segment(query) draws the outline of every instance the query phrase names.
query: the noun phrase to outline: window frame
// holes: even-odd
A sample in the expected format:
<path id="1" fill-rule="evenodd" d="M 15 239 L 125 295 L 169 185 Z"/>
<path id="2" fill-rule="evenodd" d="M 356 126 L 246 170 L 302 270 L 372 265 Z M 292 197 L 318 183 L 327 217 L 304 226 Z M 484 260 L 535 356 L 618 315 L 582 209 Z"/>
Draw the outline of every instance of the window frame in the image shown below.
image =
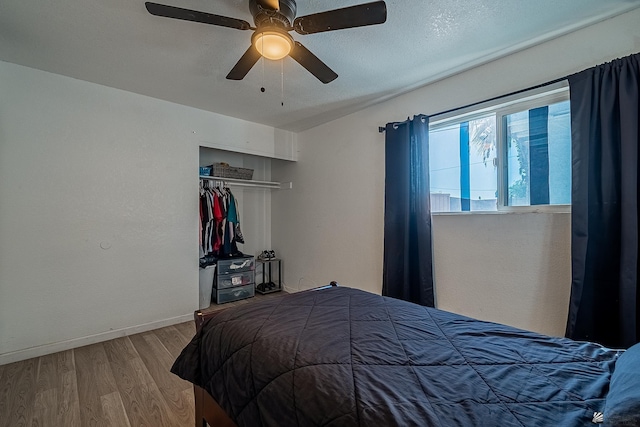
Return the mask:
<path id="1" fill-rule="evenodd" d="M 504 186 L 508 179 L 507 165 L 506 163 L 507 143 L 504 138 L 506 130 L 506 122 L 505 117 L 510 114 L 545 106 L 569 100 L 569 91 L 568 82 L 564 80 L 547 86 L 538 88 L 525 92 L 485 102 L 461 109 L 451 113 L 446 113 L 431 121 L 429 131 L 441 129 L 450 126 L 494 114 L 496 119 L 496 155 L 495 159 L 497 171 L 497 182 L 498 194 L 496 211 L 432 212 L 432 215 L 452 215 L 518 213 L 571 213 L 571 204 L 556 204 L 517 206 L 505 205 L 507 195 Z"/>
<path id="2" fill-rule="evenodd" d="M 561 91 L 555 91 L 516 103 L 496 109 L 496 135 L 497 171 L 498 199 L 497 205 L 498 211 L 509 212 L 570 212 L 570 204 L 552 204 L 519 206 L 514 206 L 506 205 L 506 184 L 508 180 L 508 173 L 506 161 L 507 143 L 505 136 L 506 132 L 506 116 L 512 114 L 569 100 L 569 93 L 568 89 Z"/>

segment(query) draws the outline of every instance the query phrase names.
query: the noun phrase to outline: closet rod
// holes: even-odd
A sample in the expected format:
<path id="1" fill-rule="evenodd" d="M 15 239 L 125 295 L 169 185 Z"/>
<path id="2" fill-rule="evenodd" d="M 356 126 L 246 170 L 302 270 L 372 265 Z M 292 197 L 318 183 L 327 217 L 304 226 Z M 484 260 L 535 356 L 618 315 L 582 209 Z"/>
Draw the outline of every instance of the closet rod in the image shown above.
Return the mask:
<path id="1" fill-rule="evenodd" d="M 552 85 L 553 84 L 561 82 L 568 79 L 571 75 L 568 75 L 563 77 L 555 79 L 551 81 L 526 88 L 509 93 L 501 95 L 481 101 L 475 102 L 459 107 L 443 111 L 430 115 L 429 116 L 430 119 L 436 118 L 436 117 L 447 114 L 462 110 L 476 106 L 486 103 L 498 100 L 530 91 Z M 385 132 L 385 127 L 379 126 L 379 133 Z M 399 125 L 403 122 L 398 122 Z"/>
<path id="2" fill-rule="evenodd" d="M 258 188 L 277 189 L 281 189 L 281 184 L 278 182 L 262 181 L 244 180 L 240 179 L 219 177 L 209 176 L 200 176 L 200 180 L 205 180 L 217 182 L 222 182 L 223 185 L 244 187 Z"/>

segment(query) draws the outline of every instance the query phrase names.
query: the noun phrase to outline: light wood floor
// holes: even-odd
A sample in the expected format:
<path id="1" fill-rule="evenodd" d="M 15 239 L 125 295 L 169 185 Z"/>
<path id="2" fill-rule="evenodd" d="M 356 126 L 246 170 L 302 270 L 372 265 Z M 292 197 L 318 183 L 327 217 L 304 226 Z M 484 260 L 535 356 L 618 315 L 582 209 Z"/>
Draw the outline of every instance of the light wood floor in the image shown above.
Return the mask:
<path id="1" fill-rule="evenodd" d="M 174 360 L 195 333 L 193 321 L 172 326 L 10 364 L 0 366 L 0 427 L 76 427 L 94 426 L 133 427 L 194 427 L 194 402 L 192 385 L 169 372 Z M 282 294 L 276 293 L 218 306 L 214 305 L 204 311 L 214 311 Z"/>

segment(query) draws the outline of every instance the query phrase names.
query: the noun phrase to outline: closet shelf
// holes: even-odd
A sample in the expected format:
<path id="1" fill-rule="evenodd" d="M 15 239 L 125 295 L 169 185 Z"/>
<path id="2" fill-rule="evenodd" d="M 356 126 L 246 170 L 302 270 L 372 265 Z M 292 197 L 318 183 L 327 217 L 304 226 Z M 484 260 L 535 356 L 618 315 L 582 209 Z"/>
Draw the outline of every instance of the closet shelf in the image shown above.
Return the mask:
<path id="1" fill-rule="evenodd" d="M 251 187 L 256 188 L 279 189 L 281 188 L 281 184 L 278 182 L 247 180 L 240 179 L 219 177 L 211 176 L 200 175 L 200 179 L 223 182 L 227 185 L 232 186 Z"/>

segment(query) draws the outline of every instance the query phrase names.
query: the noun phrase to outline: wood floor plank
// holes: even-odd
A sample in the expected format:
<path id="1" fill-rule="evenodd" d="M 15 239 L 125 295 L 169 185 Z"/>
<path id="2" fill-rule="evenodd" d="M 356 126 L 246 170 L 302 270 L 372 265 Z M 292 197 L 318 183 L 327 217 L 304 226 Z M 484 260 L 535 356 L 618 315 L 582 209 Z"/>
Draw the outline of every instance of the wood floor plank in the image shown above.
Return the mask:
<path id="1" fill-rule="evenodd" d="M 12 367 L 5 368 L 5 372 L 11 368 L 15 368 L 11 376 L 7 375 L 2 375 L 9 380 L 8 387 L 8 392 L 6 403 L 6 412 L 8 416 L 4 418 L 5 426 L 10 427 L 19 427 L 31 425 L 35 396 L 36 372 L 38 359 L 35 358 L 24 361 L 18 362 Z"/>
<path id="2" fill-rule="evenodd" d="M 155 334 L 153 332 L 130 336 L 131 340 L 148 370 L 173 415 L 177 418 L 181 426 L 189 421 L 189 415 L 194 409 L 184 397 L 182 392 L 191 388 L 191 384 L 181 379 L 169 371 L 174 359 Z"/>
<path id="3" fill-rule="evenodd" d="M 38 358 L 35 389 L 35 395 L 32 422 L 32 427 L 41 427 L 56 426 L 58 422 L 56 410 L 58 406 L 58 385 L 60 381 L 58 373 L 58 353 L 46 355 Z"/>
<path id="4" fill-rule="evenodd" d="M 41 393 L 50 389 L 56 389 L 58 382 L 58 357 L 57 353 L 46 355 L 38 358 L 38 365 L 36 379 L 36 394 Z"/>
<path id="5" fill-rule="evenodd" d="M 188 383 L 180 379 L 169 371 L 173 363 L 173 358 L 169 352 L 162 344 L 158 338 L 152 333 L 132 335 L 130 338 L 153 380 L 159 387 L 170 388 L 174 388 L 181 390 L 188 387 Z"/>
<path id="6" fill-rule="evenodd" d="M 174 325 L 175 328 L 186 338 L 190 341 L 194 336 L 196 332 L 195 323 L 196 322 L 190 321 Z"/>
<path id="7" fill-rule="evenodd" d="M 188 402 L 188 406 L 190 409 L 188 417 L 184 422 L 183 427 L 190 427 L 195 425 L 195 401 L 193 389 L 193 386 L 192 386 L 182 392 L 184 400 Z"/>
<path id="8" fill-rule="evenodd" d="M 94 378 L 89 378 L 91 381 L 91 386 L 96 388 L 97 393 L 102 396 L 118 390 L 117 388 L 112 370 L 107 355 L 104 343 L 98 343 L 74 350 L 75 356 L 76 368 L 81 362 L 83 370 L 91 374 Z M 77 377 L 80 373 L 78 368 Z M 81 389 L 77 391 L 81 394 Z M 78 385 L 81 383 L 78 380 Z"/>
<path id="9" fill-rule="evenodd" d="M 56 412 L 58 403 L 57 388 L 49 388 L 35 394 L 34 405 L 32 421 L 30 425 L 32 427 L 55 427 L 60 425 Z"/>
<path id="10" fill-rule="evenodd" d="M 60 378 L 60 383 L 57 390 L 58 399 L 57 416 L 60 426 L 81 426 L 81 419 L 78 393 L 77 386 L 77 379 L 76 372 L 74 369 L 73 371 L 59 372 Z"/>
<path id="11" fill-rule="evenodd" d="M 41 356 L 38 360 L 37 376 L 35 390 L 34 410 L 32 424 L 34 426 L 80 426 L 79 398 L 77 391 L 77 382 L 75 370 L 67 370 L 74 365 L 69 363 L 73 358 L 73 350 Z"/>
<path id="12" fill-rule="evenodd" d="M 75 359 L 73 350 L 69 350 L 56 353 L 58 358 L 58 371 L 61 373 L 72 371 L 75 371 Z"/>
<path id="13" fill-rule="evenodd" d="M 117 388 L 121 393 L 125 392 L 129 392 L 138 384 L 146 384 L 153 383 L 153 379 L 141 359 L 130 340 L 128 336 L 104 343 L 107 350 L 107 355 Z M 135 353 L 135 357 L 131 356 Z"/>
<path id="14" fill-rule="evenodd" d="M 17 362 L 11 364 L 3 365 L 2 375 L 0 375 L 0 416 L 0 427 L 4 427 L 7 426 L 6 422 L 10 410 L 9 405 L 9 399 L 15 386 L 17 380 L 16 378 L 20 369 L 20 365 L 25 362 Z"/>
<path id="15" fill-rule="evenodd" d="M 111 363 L 114 359 L 121 360 L 134 359 L 139 357 L 139 356 L 132 344 L 129 337 L 121 337 L 105 342 L 104 347 L 108 358 Z"/>
<path id="16" fill-rule="evenodd" d="M 123 404 L 131 425 L 140 426 L 147 426 L 168 427 L 180 425 L 169 409 L 163 396 L 144 362 L 136 350 L 128 336 L 123 339 L 113 340 L 118 341 L 108 353 L 110 363 Z M 114 351 L 117 347 L 121 351 Z M 131 357 L 134 353 L 137 357 Z"/>
<path id="17" fill-rule="evenodd" d="M 141 384 L 136 386 L 129 391 L 121 394 L 126 412 L 131 425 L 138 426 L 161 427 L 168 427 L 179 426 L 174 417 L 168 412 L 164 399 L 155 384 Z"/>
<path id="18" fill-rule="evenodd" d="M 106 426 L 106 421 L 102 409 L 100 397 L 118 391 L 104 347 L 102 343 L 100 343 L 80 348 L 74 350 L 74 357 L 76 369 L 78 403 L 80 411 L 80 421 L 82 426 Z"/>
<path id="19" fill-rule="evenodd" d="M 152 332 L 156 335 L 163 345 L 171 355 L 174 360 L 177 358 L 183 349 L 188 343 L 189 341 L 184 334 L 180 332 L 177 328 L 173 326 L 162 328 Z"/>
<path id="20" fill-rule="evenodd" d="M 131 426 L 121 399 L 120 393 L 116 392 L 101 396 L 102 409 L 105 416 L 107 426 L 114 427 L 131 427 Z"/>

